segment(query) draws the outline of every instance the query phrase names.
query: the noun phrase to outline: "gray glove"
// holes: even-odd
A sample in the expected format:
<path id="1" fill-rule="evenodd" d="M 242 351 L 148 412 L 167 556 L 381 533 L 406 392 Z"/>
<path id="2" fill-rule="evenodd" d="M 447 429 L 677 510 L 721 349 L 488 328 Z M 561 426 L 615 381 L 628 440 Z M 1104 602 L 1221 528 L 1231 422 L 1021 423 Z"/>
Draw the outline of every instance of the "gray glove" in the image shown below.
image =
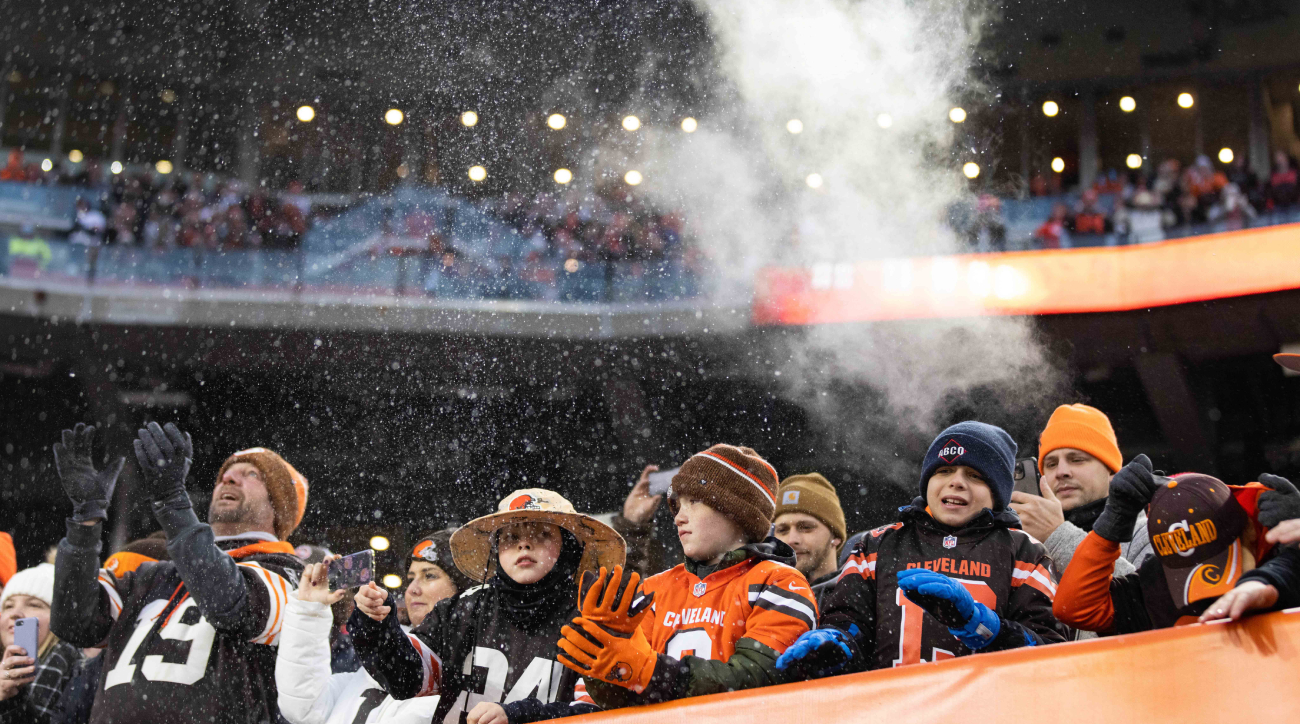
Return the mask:
<path id="1" fill-rule="evenodd" d="M 92 458 L 92 445 L 95 428 L 79 422 L 73 430 L 62 430 L 62 441 L 53 445 L 56 471 L 66 494 L 74 504 L 73 521 L 80 523 L 106 519 L 108 507 L 125 460 L 120 458 L 103 471 L 95 471 Z"/>
<path id="2" fill-rule="evenodd" d="M 143 474 L 146 489 L 155 503 L 170 501 L 183 496 L 188 503 L 188 496 L 185 491 L 185 483 L 192 461 L 192 443 L 189 435 L 181 432 L 172 422 L 161 428 L 156 422 L 150 422 L 145 429 L 138 430 L 138 438 L 134 442 L 135 455 Z"/>
<path id="3" fill-rule="evenodd" d="M 1258 482 L 1271 490 L 1261 493 L 1258 497 L 1258 520 L 1261 525 L 1271 528 L 1286 520 L 1300 518 L 1300 491 L 1288 480 L 1279 476 L 1268 474 L 1260 474 Z"/>
<path id="4" fill-rule="evenodd" d="M 1115 474 L 1110 483 L 1109 493 L 1104 510 L 1094 524 L 1092 530 L 1105 539 L 1118 543 L 1124 543 L 1132 540 L 1134 527 L 1138 516 L 1147 506 L 1155 492 L 1161 485 L 1155 478 L 1151 461 L 1145 454 L 1140 454 Z"/>

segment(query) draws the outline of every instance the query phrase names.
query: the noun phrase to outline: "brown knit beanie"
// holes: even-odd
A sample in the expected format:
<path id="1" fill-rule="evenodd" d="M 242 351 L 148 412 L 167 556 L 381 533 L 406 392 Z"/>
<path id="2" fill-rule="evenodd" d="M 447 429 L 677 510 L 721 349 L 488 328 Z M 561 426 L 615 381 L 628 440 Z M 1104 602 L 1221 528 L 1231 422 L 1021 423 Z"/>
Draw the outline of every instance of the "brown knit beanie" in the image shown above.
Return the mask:
<path id="1" fill-rule="evenodd" d="M 845 517 L 835 487 L 818 472 L 787 477 L 779 486 L 779 504 L 776 510 L 775 519 L 786 513 L 803 513 L 816 518 L 825 524 L 830 530 L 834 538 L 838 538 L 842 546 L 847 537 Z"/>
<path id="2" fill-rule="evenodd" d="M 775 512 L 775 491 L 778 486 L 779 477 L 773 467 L 751 448 L 719 444 L 694 455 L 683 464 L 672 480 L 669 498 L 670 509 L 675 513 L 678 509 L 677 499 L 686 496 L 699 500 L 735 522 L 751 542 L 759 542 L 767 537 Z"/>
<path id="3" fill-rule="evenodd" d="M 308 480 L 278 454 L 268 448 L 254 447 L 234 453 L 222 465 L 217 475 L 217 485 L 224 474 L 232 465 L 241 462 L 250 463 L 258 469 L 267 488 L 274 515 L 275 534 L 281 540 L 286 540 L 298 526 L 305 512 L 308 495 Z"/>

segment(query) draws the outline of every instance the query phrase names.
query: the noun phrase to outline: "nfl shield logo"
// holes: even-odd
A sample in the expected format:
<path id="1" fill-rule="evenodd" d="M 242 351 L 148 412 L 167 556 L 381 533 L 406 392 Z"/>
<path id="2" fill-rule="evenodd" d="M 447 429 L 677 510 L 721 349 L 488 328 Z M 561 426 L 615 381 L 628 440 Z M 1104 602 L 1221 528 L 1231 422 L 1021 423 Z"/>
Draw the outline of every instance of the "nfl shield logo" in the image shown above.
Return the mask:
<path id="1" fill-rule="evenodd" d="M 699 597 L 703 596 L 706 592 L 707 586 L 705 582 L 702 581 L 694 585 L 693 591 L 694 597 Z"/>
<path id="2" fill-rule="evenodd" d="M 943 540 L 943 547 L 947 549 L 955 548 L 957 544 L 957 538 L 952 535 L 947 535 Z"/>

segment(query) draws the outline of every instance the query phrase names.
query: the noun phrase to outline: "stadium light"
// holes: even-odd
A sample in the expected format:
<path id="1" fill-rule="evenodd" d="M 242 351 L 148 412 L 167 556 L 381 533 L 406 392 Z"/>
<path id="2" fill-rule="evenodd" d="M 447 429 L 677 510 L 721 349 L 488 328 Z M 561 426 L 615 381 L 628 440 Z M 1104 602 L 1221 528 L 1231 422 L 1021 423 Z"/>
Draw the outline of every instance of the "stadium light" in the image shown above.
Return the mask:
<path id="1" fill-rule="evenodd" d="M 403 122 L 405 117 L 403 111 L 396 108 L 392 108 L 387 110 L 384 116 L 385 122 L 393 126 L 399 125 Z"/>
<path id="2" fill-rule="evenodd" d="M 470 110 L 462 113 L 460 120 L 465 127 L 474 127 L 479 121 L 479 115 L 474 111 Z"/>
<path id="3" fill-rule="evenodd" d="M 51 159 L 47 158 L 42 161 L 40 165 L 40 169 L 44 172 L 50 172 L 53 168 L 53 164 Z"/>
<path id="4" fill-rule="evenodd" d="M 1126 161 L 1127 167 L 1131 169 L 1137 169 L 1141 167 L 1143 162 L 1141 155 L 1135 153 L 1127 154 Z"/>
<path id="5" fill-rule="evenodd" d="M 407 164 L 403 163 L 397 166 L 395 170 L 396 175 L 403 180 L 409 176 L 410 170 Z"/>
<path id="6" fill-rule="evenodd" d="M 823 177 L 817 173 L 811 173 L 806 177 L 805 182 L 807 186 L 813 189 L 817 189 L 822 187 L 824 183 Z"/>
<path id="7" fill-rule="evenodd" d="M 175 102 L 177 98 L 177 95 L 175 91 L 171 89 L 163 89 L 160 94 L 161 99 L 164 103 L 171 104 Z"/>
<path id="8" fill-rule="evenodd" d="M 892 116 L 886 113 L 883 113 L 878 115 L 876 120 L 878 125 L 882 128 L 887 129 L 891 127 L 893 123 Z"/>
<path id="9" fill-rule="evenodd" d="M 476 165 L 468 168 L 468 177 L 476 183 L 485 180 L 487 173 L 486 168 L 480 165 Z"/>
<path id="10" fill-rule="evenodd" d="M 1193 107 L 1195 100 L 1191 93 L 1183 92 L 1178 95 L 1177 100 L 1178 105 L 1183 108 L 1186 109 Z"/>
<path id="11" fill-rule="evenodd" d="M 1048 117 L 1054 117 L 1058 115 L 1060 110 L 1059 104 L 1051 100 L 1043 102 L 1042 109 L 1043 114 Z"/>
<path id="12" fill-rule="evenodd" d="M 301 105 L 296 112 L 296 116 L 299 121 L 304 123 L 311 122 L 315 117 L 315 109 L 310 105 Z"/>
<path id="13" fill-rule="evenodd" d="M 79 163 L 83 161 L 84 157 L 83 153 L 77 149 L 73 149 L 68 155 L 69 160 L 73 163 Z"/>
<path id="14" fill-rule="evenodd" d="M 974 179 L 978 177 L 980 173 L 980 168 L 978 164 L 974 162 L 967 162 L 962 169 L 964 175 L 969 179 Z"/>
<path id="15" fill-rule="evenodd" d="M 383 578 L 383 582 L 386 587 L 390 589 L 397 589 L 401 587 L 402 583 L 401 577 L 395 574 L 390 573 L 385 575 Z"/>
<path id="16" fill-rule="evenodd" d="M 1060 157 L 1056 157 L 1052 159 L 1050 166 L 1052 170 L 1057 173 L 1063 172 L 1065 168 L 1065 161 Z"/>
<path id="17" fill-rule="evenodd" d="M 1128 113 L 1134 111 L 1136 107 L 1136 102 L 1134 98 L 1130 96 L 1122 96 L 1119 101 L 1119 106 L 1122 111 Z"/>
<path id="18" fill-rule="evenodd" d="M 572 181 L 573 175 L 569 169 L 565 168 L 559 168 L 554 173 L 554 180 L 560 184 L 567 184 Z"/>
<path id="19" fill-rule="evenodd" d="M 692 117 L 685 117 L 681 123 L 681 130 L 687 133 L 692 133 L 696 131 L 698 127 L 698 121 Z"/>
<path id="20" fill-rule="evenodd" d="M 789 133 L 797 135 L 803 131 L 803 122 L 799 119 L 790 119 L 786 125 L 786 129 Z"/>
<path id="21" fill-rule="evenodd" d="M 113 161 L 110 165 L 110 172 L 115 175 L 121 174 L 124 169 L 123 164 L 119 161 Z"/>
<path id="22" fill-rule="evenodd" d="M 962 107 L 953 107 L 949 112 L 948 116 L 951 122 L 957 124 L 963 123 L 967 118 L 967 113 Z"/>
<path id="23" fill-rule="evenodd" d="M 171 161 L 163 159 L 156 162 L 155 167 L 156 171 L 160 174 L 166 175 L 171 173 L 174 169 Z"/>
<path id="24" fill-rule="evenodd" d="M 371 538 L 369 542 L 371 548 L 377 551 L 385 551 L 389 549 L 391 544 L 387 537 L 380 535 L 376 535 Z"/>
<path id="25" fill-rule="evenodd" d="M 636 131 L 641 127 L 641 121 L 636 115 L 627 115 L 622 120 L 622 127 L 626 130 L 631 132 Z"/>
<path id="26" fill-rule="evenodd" d="M 629 170 L 624 177 L 624 181 L 631 186 L 636 186 L 641 184 L 643 180 L 642 174 L 636 170 Z"/>
<path id="27" fill-rule="evenodd" d="M 565 116 L 558 113 L 554 113 L 549 116 L 547 120 L 547 125 L 554 130 L 562 130 L 567 124 L 567 120 Z"/>
<path id="28" fill-rule="evenodd" d="M 1234 153 L 1231 148 L 1225 147 L 1218 152 L 1218 158 L 1221 163 L 1228 164 L 1232 163 L 1234 159 Z"/>

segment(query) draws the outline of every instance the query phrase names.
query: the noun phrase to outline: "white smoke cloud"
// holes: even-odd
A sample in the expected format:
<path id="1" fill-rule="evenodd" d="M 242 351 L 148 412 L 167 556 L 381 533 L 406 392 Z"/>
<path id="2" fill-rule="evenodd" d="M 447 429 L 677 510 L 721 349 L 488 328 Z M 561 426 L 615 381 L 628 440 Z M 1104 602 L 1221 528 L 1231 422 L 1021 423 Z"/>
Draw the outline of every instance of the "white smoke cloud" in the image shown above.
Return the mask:
<path id="1" fill-rule="evenodd" d="M 949 207 L 969 195 L 952 153 L 953 126 L 947 119 L 955 97 L 970 98 L 980 91 L 968 73 L 980 26 L 990 18 L 976 0 L 870 0 L 695 0 L 711 21 L 726 101 L 690 135 L 671 128 L 644 134 L 640 146 L 623 157 L 645 170 L 646 192 L 684 211 L 698 241 L 708 249 L 727 292 L 748 281 L 764 265 L 794 266 L 957 251 L 960 243 L 945 221 Z M 1027 320 L 985 317 L 890 325 L 826 325 L 779 337 L 771 354 L 789 394 L 807 406 L 828 429 L 841 437 L 846 453 L 882 453 L 901 436 L 928 440 L 952 404 L 978 390 L 998 390 L 1003 413 L 1034 409 L 1059 388 L 1058 376 Z M 851 396 L 837 393 L 845 386 L 867 386 L 880 393 L 868 412 Z M 814 172 L 823 178 L 821 188 L 810 189 L 805 180 Z M 797 136 L 786 129 L 797 118 L 804 128 Z"/>

